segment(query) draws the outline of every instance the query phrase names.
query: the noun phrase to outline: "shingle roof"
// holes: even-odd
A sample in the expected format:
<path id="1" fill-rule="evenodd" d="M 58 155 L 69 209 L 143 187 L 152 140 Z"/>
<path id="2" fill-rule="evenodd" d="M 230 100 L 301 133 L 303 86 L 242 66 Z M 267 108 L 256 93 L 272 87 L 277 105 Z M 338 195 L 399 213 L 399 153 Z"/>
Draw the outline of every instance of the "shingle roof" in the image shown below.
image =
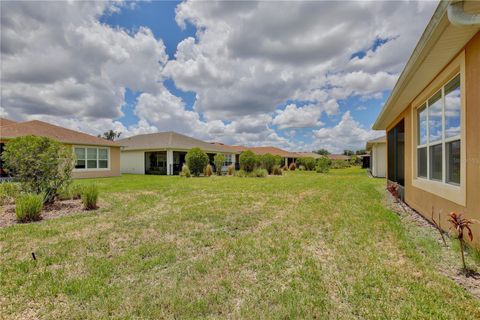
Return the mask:
<path id="1" fill-rule="evenodd" d="M 9 124 L 14 124 L 17 122 L 8 119 L 2 118 L 0 118 L 0 127 L 2 126 L 11 125 Z"/>
<path id="2" fill-rule="evenodd" d="M 58 126 L 38 120 L 34 120 L 32 121 L 22 122 L 16 123 L 14 122 L 7 125 L 3 125 L 3 120 L 0 129 L 0 139 L 9 139 L 24 136 L 31 135 L 47 137 L 63 143 L 88 145 L 109 146 L 120 146 L 120 144 L 116 142 L 107 140 L 83 133 Z"/>
<path id="3" fill-rule="evenodd" d="M 240 152 L 244 151 L 249 150 L 258 155 L 268 154 L 277 155 L 284 157 L 297 158 L 301 156 L 301 155 L 297 153 L 284 150 L 276 147 L 270 146 L 253 147 L 233 145 L 225 145 L 221 143 L 217 142 L 212 142 L 211 144 L 223 147 L 235 152 Z"/>
<path id="4" fill-rule="evenodd" d="M 332 160 L 350 160 L 351 158 L 352 157 L 341 154 L 330 154 L 326 156 L 328 157 L 328 158 Z"/>
<path id="5" fill-rule="evenodd" d="M 386 143 L 386 136 L 384 136 L 368 141 L 366 144 L 366 149 L 369 150 L 370 150 L 373 145 L 376 144 Z"/>
<path id="6" fill-rule="evenodd" d="M 125 146 L 123 150 L 134 150 L 171 149 L 188 150 L 197 147 L 208 152 L 231 152 L 232 150 L 219 144 L 213 144 L 174 132 L 157 132 L 159 133 L 143 134 L 134 136 L 119 140 L 120 143 Z"/>
<path id="7" fill-rule="evenodd" d="M 317 159 L 322 158 L 323 156 L 319 154 L 312 152 L 295 152 L 301 157 L 311 157 Z"/>

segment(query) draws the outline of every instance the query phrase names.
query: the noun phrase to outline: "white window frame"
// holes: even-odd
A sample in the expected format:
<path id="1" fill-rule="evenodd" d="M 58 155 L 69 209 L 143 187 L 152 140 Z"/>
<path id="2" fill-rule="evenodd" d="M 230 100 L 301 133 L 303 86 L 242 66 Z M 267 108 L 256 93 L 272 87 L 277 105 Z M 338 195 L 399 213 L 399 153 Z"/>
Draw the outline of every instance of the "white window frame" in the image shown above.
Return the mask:
<path id="1" fill-rule="evenodd" d="M 423 90 L 412 103 L 411 113 L 412 143 L 412 164 L 411 177 L 413 186 L 446 199 L 463 206 L 466 205 L 466 129 L 465 108 L 466 104 L 465 83 L 465 54 L 463 50 L 431 83 L 428 87 Z M 419 141 L 418 134 L 418 110 L 425 105 L 427 106 L 427 124 L 429 122 L 428 107 L 428 100 L 436 94 L 441 89 L 442 111 L 442 139 L 431 144 L 429 142 L 429 126 L 427 125 L 427 143 L 422 145 L 418 145 Z M 445 103 L 444 86 L 460 74 L 461 113 L 460 116 L 460 135 L 452 137 L 445 138 Z M 446 143 L 460 139 L 460 184 L 447 183 L 446 168 Z M 442 144 L 442 181 L 430 179 L 430 147 L 438 144 Z M 427 177 L 418 177 L 418 148 L 427 147 Z"/>
<path id="2" fill-rule="evenodd" d="M 72 148 L 74 156 L 75 156 L 75 150 L 76 148 L 80 148 L 85 150 L 85 164 L 86 168 L 75 168 L 74 167 L 73 172 L 83 172 L 104 171 L 110 171 L 111 169 L 111 158 L 110 147 L 89 146 L 83 145 L 73 145 Z M 88 168 L 88 158 L 87 149 L 97 149 L 97 155 L 96 159 L 97 163 L 97 168 Z M 99 168 L 99 161 L 105 159 L 99 159 L 99 151 L 100 149 L 107 150 L 107 168 Z M 76 163 L 76 157 L 75 159 L 75 165 Z"/>

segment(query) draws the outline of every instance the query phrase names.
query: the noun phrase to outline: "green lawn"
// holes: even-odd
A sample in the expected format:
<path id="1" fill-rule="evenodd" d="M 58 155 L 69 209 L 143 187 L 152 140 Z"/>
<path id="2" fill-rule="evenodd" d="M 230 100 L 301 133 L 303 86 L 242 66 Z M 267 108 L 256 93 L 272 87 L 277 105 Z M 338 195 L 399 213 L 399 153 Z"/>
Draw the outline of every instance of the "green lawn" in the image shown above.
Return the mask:
<path id="1" fill-rule="evenodd" d="M 305 172 L 292 172 L 282 177 L 256 178 L 215 177 L 183 179 L 179 177 L 125 175 L 120 178 L 84 180 L 79 183 L 97 183 L 101 189 L 101 210 L 25 225 L 18 225 L 0 229 L 0 318 L 91 319 L 108 318 L 289 318 L 350 319 L 354 318 L 447 319 L 480 318 L 480 303 L 449 279 L 436 271 L 441 249 L 433 234 L 418 231 L 415 226 L 407 226 L 385 206 L 383 181 L 367 177 L 362 169 L 333 170 L 327 175 Z M 32 250 L 37 254 L 37 262 L 30 259 Z"/>

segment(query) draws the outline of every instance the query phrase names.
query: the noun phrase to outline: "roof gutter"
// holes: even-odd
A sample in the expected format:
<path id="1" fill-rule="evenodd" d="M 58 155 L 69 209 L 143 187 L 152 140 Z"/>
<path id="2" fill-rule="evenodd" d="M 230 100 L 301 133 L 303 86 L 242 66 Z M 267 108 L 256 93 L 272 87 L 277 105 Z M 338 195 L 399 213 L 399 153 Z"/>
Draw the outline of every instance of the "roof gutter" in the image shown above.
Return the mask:
<path id="1" fill-rule="evenodd" d="M 458 27 L 469 26 L 480 25 L 480 14 L 472 14 L 464 12 L 464 1 L 460 1 L 458 2 L 450 3 L 447 9 L 448 18 L 450 22 L 454 25 Z"/>

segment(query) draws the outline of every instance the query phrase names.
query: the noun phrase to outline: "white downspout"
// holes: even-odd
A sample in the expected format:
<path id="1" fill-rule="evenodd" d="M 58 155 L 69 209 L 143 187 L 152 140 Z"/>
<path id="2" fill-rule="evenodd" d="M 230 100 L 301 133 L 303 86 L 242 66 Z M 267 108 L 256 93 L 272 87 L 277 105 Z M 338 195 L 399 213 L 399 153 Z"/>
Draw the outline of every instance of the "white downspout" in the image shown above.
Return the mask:
<path id="1" fill-rule="evenodd" d="M 466 13 L 464 10 L 464 1 L 450 3 L 447 9 L 448 18 L 451 23 L 456 26 L 467 26 L 480 25 L 480 14 L 476 14 Z"/>

